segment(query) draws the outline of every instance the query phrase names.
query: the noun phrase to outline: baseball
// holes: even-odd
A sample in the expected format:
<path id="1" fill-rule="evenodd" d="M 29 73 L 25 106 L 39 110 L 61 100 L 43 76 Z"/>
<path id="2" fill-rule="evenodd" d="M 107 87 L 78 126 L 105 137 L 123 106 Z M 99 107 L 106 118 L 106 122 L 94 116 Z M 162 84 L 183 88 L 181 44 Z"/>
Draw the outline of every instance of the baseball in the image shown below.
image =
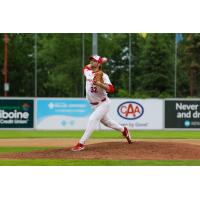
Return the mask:
<path id="1" fill-rule="evenodd" d="M 108 62 L 108 58 L 104 57 L 102 59 L 103 63 L 104 63 Z"/>

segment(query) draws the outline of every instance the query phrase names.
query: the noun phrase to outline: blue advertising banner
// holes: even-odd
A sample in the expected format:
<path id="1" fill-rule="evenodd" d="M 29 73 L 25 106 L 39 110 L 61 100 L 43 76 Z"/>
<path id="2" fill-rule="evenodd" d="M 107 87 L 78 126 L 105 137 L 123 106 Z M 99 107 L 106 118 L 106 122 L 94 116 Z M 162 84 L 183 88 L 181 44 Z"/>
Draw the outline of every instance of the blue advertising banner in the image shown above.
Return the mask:
<path id="1" fill-rule="evenodd" d="M 36 102 L 37 107 L 36 128 L 38 129 L 63 130 L 67 129 L 72 130 L 85 129 L 87 124 L 88 118 L 92 112 L 91 106 L 90 105 L 86 99 L 49 99 L 38 98 Z"/>

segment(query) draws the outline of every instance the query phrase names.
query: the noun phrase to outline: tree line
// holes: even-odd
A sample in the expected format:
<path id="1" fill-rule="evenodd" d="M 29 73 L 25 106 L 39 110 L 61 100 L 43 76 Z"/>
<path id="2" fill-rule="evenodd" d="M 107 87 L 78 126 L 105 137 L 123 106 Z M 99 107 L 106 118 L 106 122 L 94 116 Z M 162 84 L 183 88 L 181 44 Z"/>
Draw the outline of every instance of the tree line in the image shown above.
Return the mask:
<path id="1" fill-rule="evenodd" d="M 116 90 L 112 97 L 154 98 L 171 98 L 175 96 L 175 72 L 177 72 L 176 77 L 176 97 L 198 97 L 200 93 L 200 34 L 182 34 L 181 40 L 177 41 L 175 33 L 156 33 L 140 34 L 134 33 L 130 34 L 120 33 L 102 33 L 98 35 L 98 54 L 110 58 L 109 62 L 103 65 L 104 71 L 109 74 L 111 81 L 114 85 Z M 8 76 L 10 85 L 9 96 L 18 97 L 80 97 L 84 96 L 84 82 L 82 71 L 83 65 L 87 64 L 89 56 L 92 54 L 92 34 L 88 33 L 61 33 L 37 34 L 37 41 L 36 34 L 8 34 L 9 38 L 8 49 Z M 4 55 L 4 42 L 3 40 L 4 34 L 0 34 L 0 64 L 1 68 L 0 83 L 0 96 L 4 96 L 4 79 L 3 75 Z M 130 41 L 131 43 L 131 52 L 130 49 Z M 37 84 L 37 91 L 35 87 Z"/>

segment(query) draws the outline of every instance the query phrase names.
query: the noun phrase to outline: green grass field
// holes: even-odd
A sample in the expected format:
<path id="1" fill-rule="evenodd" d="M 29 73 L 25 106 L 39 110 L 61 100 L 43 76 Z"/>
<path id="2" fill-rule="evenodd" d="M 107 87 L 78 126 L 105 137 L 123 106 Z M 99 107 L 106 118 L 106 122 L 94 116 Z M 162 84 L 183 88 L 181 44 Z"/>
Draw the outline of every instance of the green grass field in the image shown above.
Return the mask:
<path id="1" fill-rule="evenodd" d="M 83 135 L 83 131 L 31 131 L 27 131 L 1 130 L 0 133 L 0 139 L 25 138 L 79 138 Z M 200 131 L 145 131 L 137 130 L 135 131 L 131 131 L 132 137 L 136 139 L 200 139 Z M 121 135 L 116 131 L 96 131 L 92 134 L 91 138 L 121 138 Z"/>
<path id="2" fill-rule="evenodd" d="M 0 154 L 3 153 L 10 153 L 23 152 L 27 152 L 39 150 L 45 150 L 53 148 L 54 147 L 0 147 Z"/>
<path id="3" fill-rule="evenodd" d="M 177 160 L 173 160 L 169 161 L 163 160 L 73 160 L 53 159 L 36 159 L 32 160 L 28 159 L 24 159 L 26 160 L 0 160 L 0 166 L 200 166 L 200 160 L 183 160 L 185 161 Z"/>
<path id="4" fill-rule="evenodd" d="M 200 160 L 168 160 L 170 161 L 162 160 L 79 160 L 47 159 L 34 159 L 32 160 L 28 159 L 23 160 L 0 160 L 0 166 L 200 166 Z M 83 135 L 83 131 L 26 131 L 2 130 L 0 133 L 0 139 L 9 139 L 32 138 L 79 138 Z M 136 139 L 200 139 L 200 131 L 140 131 L 131 131 L 132 137 Z M 50 148 L 48 147 L 0 147 L 0 153 L 21 152 L 25 152 L 37 150 L 45 150 Z M 95 131 L 91 138 L 101 138 L 99 139 L 108 138 L 121 138 L 120 134 L 115 131 Z"/>

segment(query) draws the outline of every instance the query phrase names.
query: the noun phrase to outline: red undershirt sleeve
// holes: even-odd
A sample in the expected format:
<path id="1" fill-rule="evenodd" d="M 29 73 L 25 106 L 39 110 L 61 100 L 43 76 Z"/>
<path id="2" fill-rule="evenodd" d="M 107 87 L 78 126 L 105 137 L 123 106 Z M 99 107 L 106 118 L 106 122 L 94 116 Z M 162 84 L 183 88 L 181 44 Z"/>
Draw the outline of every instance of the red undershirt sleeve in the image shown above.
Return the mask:
<path id="1" fill-rule="evenodd" d="M 108 84 L 109 88 L 107 92 L 110 93 L 114 93 L 115 90 L 113 85 L 112 84 Z"/>

